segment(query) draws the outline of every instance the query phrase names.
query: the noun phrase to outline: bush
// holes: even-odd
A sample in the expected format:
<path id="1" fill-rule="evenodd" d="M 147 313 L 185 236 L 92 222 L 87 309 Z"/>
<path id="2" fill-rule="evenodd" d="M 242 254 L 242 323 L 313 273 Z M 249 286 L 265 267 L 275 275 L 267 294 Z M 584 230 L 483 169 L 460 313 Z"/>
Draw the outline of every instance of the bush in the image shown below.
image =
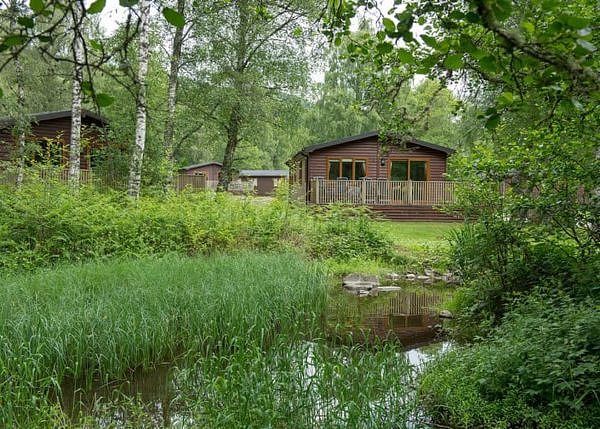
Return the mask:
<path id="1" fill-rule="evenodd" d="M 314 217 L 304 206 L 295 206 L 282 198 L 277 198 L 268 203 L 261 203 L 249 198 L 234 197 L 229 194 L 208 192 L 172 194 L 167 196 L 145 196 L 134 202 L 122 193 L 111 191 L 102 193 L 92 188 L 82 188 L 78 194 L 71 193 L 67 187 L 60 184 L 37 183 L 28 185 L 17 191 L 0 187 L 0 270 L 7 271 L 29 270 L 62 262 L 77 262 L 97 258 L 120 257 L 136 257 L 176 252 L 190 255 L 244 249 L 267 251 L 280 250 L 294 250 L 308 253 L 317 258 L 388 258 L 391 254 L 391 245 L 373 226 L 368 216 L 363 212 L 337 208 Z"/>
<path id="2" fill-rule="evenodd" d="M 420 395 L 427 410 L 436 418 L 457 427 L 489 427 L 584 428 L 599 427 L 600 421 L 600 322 L 599 302 L 591 299 L 578 302 L 562 293 L 551 293 L 547 290 L 537 290 L 531 296 L 514 304 L 515 308 L 504 317 L 503 322 L 488 339 L 469 347 L 460 348 L 435 361 L 420 379 Z"/>
<path id="3" fill-rule="evenodd" d="M 317 226 L 310 237 L 309 252 L 314 256 L 329 258 L 333 258 L 337 260 L 362 259 L 379 259 L 389 260 L 393 257 L 392 244 L 379 230 L 375 228 L 369 214 L 365 209 L 352 207 L 338 206 L 334 205 L 326 208 L 318 214 L 318 221 Z"/>

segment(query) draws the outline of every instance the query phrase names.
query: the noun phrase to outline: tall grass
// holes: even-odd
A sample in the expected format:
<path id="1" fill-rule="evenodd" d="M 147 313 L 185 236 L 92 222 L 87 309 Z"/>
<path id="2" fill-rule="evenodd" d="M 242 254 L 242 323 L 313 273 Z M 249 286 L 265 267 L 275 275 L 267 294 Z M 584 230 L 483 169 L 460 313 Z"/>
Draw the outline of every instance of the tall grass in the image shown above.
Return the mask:
<path id="1" fill-rule="evenodd" d="M 106 380 L 121 377 L 133 368 L 146 367 L 184 352 L 204 354 L 215 351 L 232 351 L 252 346 L 265 347 L 278 335 L 297 335 L 315 328 L 326 305 L 326 278 L 319 268 L 291 255 L 238 255 L 189 258 L 172 255 L 164 258 L 106 263 L 94 263 L 26 276 L 22 275 L 3 278 L 0 290 L 0 396 L 0 423 L 5 427 L 42 425 L 43 413 L 49 410 L 48 396 L 53 392 L 60 394 L 60 385 L 67 377 L 87 386 L 94 378 Z"/>
<path id="2" fill-rule="evenodd" d="M 415 413 L 411 396 L 411 370 L 397 343 L 392 342 L 372 348 L 344 347 L 330 347 L 321 341 L 297 343 L 283 338 L 267 351 L 257 347 L 250 347 L 227 356 L 215 355 L 202 358 L 193 366 L 182 371 L 175 377 L 180 392 L 174 405 L 185 411 L 184 415 L 192 427 L 221 428 L 344 428 L 403 428 Z"/>

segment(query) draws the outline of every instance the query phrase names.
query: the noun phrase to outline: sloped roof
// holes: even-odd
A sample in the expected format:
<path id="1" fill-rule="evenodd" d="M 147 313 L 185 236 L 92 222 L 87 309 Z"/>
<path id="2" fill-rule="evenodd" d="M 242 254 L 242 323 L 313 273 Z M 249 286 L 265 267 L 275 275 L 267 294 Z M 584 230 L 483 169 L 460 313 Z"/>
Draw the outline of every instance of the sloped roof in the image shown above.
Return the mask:
<path id="1" fill-rule="evenodd" d="M 206 162 L 198 164 L 190 165 L 182 167 L 179 169 L 180 171 L 184 170 L 184 171 L 208 166 L 212 165 L 216 165 L 220 167 L 222 167 L 222 163 L 214 161 L 209 161 L 211 162 Z"/>
<path id="2" fill-rule="evenodd" d="M 380 135 L 378 131 L 372 131 L 362 134 L 343 138 L 312 145 L 304 148 L 293 156 L 295 157 L 301 155 L 307 155 L 311 153 L 322 149 L 362 140 L 370 138 L 376 138 Z M 449 155 L 455 152 L 453 149 L 416 139 L 411 139 L 409 142 L 419 146 L 428 148 L 445 153 Z"/>
<path id="3" fill-rule="evenodd" d="M 63 111 L 43 112 L 33 113 L 29 114 L 31 122 L 39 122 L 56 119 L 71 117 L 71 110 L 65 110 Z M 82 109 L 81 114 L 82 118 L 89 118 L 93 120 L 102 124 L 103 126 L 108 124 L 108 120 L 104 117 L 96 114 L 88 110 Z M 14 122 L 14 118 L 10 117 L 0 117 L 0 125 L 12 125 Z"/>
<path id="4" fill-rule="evenodd" d="M 240 170 L 239 175 L 241 177 L 287 177 L 289 173 L 287 170 Z"/>

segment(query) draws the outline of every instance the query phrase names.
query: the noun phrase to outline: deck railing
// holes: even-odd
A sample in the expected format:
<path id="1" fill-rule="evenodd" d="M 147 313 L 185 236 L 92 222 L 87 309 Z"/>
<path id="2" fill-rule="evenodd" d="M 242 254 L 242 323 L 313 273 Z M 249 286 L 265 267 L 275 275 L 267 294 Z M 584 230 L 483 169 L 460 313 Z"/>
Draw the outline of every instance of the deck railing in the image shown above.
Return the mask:
<path id="1" fill-rule="evenodd" d="M 92 185 L 99 188 L 109 189 L 126 189 L 128 179 L 124 176 L 97 172 L 90 170 L 80 170 L 80 183 L 83 185 Z M 68 170 L 62 169 L 42 168 L 44 169 L 26 169 L 24 176 L 25 183 L 37 180 L 44 182 L 57 182 L 66 184 L 69 180 L 68 175 Z M 205 176 L 199 175 L 192 175 L 178 174 L 173 177 L 173 188 L 177 191 L 188 189 L 195 191 L 207 189 Z M 15 186 L 17 181 L 17 173 L 14 171 L 0 171 L 0 185 Z"/>
<path id="2" fill-rule="evenodd" d="M 402 205 L 425 206 L 441 205 L 453 202 L 456 183 L 447 181 L 399 181 L 377 180 L 335 180 L 313 179 L 310 184 L 310 202 L 317 204 L 343 203 L 359 205 Z"/>

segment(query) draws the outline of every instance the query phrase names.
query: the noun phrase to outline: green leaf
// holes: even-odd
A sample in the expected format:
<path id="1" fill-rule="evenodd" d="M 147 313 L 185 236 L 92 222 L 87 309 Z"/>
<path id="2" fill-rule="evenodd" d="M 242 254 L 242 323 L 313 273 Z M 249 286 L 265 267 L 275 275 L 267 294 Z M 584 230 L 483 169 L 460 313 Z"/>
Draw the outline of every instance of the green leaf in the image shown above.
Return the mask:
<path id="1" fill-rule="evenodd" d="M 34 26 L 34 21 L 32 18 L 28 17 L 19 17 L 18 16 L 17 21 L 19 24 L 20 25 L 27 28 L 33 28 Z"/>
<path id="2" fill-rule="evenodd" d="M 582 39 L 577 39 L 577 44 L 583 48 L 590 52 L 595 52 L 597 49 L 597 47 L 593 44 L 592 43 Z"/>
<path id="3" fill-rule="evenodd" d="M 99 13 L 104 9 L 106 4 L 106 0 L 96 0 L 91 4 L 87 10 L 88 14 L 95 14 Z"/>
<path id="4" fill-rule="evenodd" d="M 29 5 L 30 8 L 33 12 L 38 13 L 39 13 L 44 10 L 45 7 L 44 2 L 43 0 L 30 0 Z"/>
<path id="5" fill-rule="evenodd" d="M 4 97 L 3 96 L 3 91 L 0 87 L 0 98 Z"/>
<path id="6" fill-rule="evenodd" d="M 486 129 L 492 130 L 496 128 L 498 126 L 500 119 L 500 115 L 496 113 L 488 117 L 485 124 Z"/>
<path id="7" fill-rule="evenodd" d="M 49 36 L 39 35 L 41 36 L 37 36 L 37 38 L 40 42 L 45 43 L 51 43 L 53 39 Z"/>
<path id="8" fill-rule="evenodd" d="M 464 64 L 462 59 L 462 55 L 458 54 L 453 54 L 447 56 L 444 61 L 444 67 L 451 70 L 456 69 L 462 68 Z"/>
<path id="9" fill-rule="evenodd" d="M 435 38 L 425 34 L 424 34 L 420 36 L 423 41 L 426 44 L 431 47 L 435 49 L 437 49 L 439 45 L 438 44 L 437 40 Z"/>
<path id="10" fill-rule="evenodd" d="M 179 13 L 173 9 L 168 7 L 165 7 L 162 12 L 163 16 L 164 16 L 168 23 L 178 28 L 183 28 L 185 25 L 185 18 Z"/>
<path id="11" fill-rule="evenodd" d="M 387 33 L 394 33 L 396 29 L 396 27 L 395 22 L 388 18 L 383 18 L 382 22 Z"/>
<path id="12" fill-rule="evenodd" d="M 376 47 L 377 51 L 381 54 L 383 55 L 392 52 L 393 48 L 393 45 L 389 42 L 382 42 L 384 43 L 379 43 Z"/>
<path id="13" fill-rule="evenodd" d="M 528 33 L 532 34 L 533 33 L 535 32 L 535 26 L 532 22 L 528 21 L 523 21 L 521 24 L 521 28 Z"/>
<path id="14" fill-rule="evenodd" d="M 564 14 L 559 17 L 558 21 L 572 28 L 577 30 L 585 28 L 589 26 L 592 21 L 589 19 L 573 15 Z"/>
<path id="15" fill-rule="evenodd" d="M 101 43 L 93 39 L 92 38 L 89 42 L 90 45 L 93 49 L 101 51 L 103 47 Z"/>
<path id="16" fill-rule="evenodd" d="M 123 7 L 130 7 L 135 6 L 138 2 L 138 0 L 119 0 L 119 4 Z"/>
<path id="17" fill-rule="evenodd" d="M 403 63 L 408 64 L 414 64 L 415 60 L 412 54 L 407 50 L 403 48 L 401 48 L 397 50 L 398 59 Z"/>
<path id="18" fill-rule="evenodd" d="M 492 8 L 496 17 L 500 21 L 504 21 L 510 17 L 512 12 L 512 0 L 496 0 L 496 2 L 492 4 Z"/>
<path id="19" fill-rule="evenodd" d="M 4 45 L 9 47 L 16 46 L 23 44 L 28 39 L 24 36 L 20 35 L 9 35 L 4 39 L 3 43 Z"/>
<path id="20" fill-rule="evenodd" d="M 111 105 L 115 100 L 115 98 L 107 94 L 103 93 L 98 93 L 100 94 L 96 94 L 95 100 L 98 106 L 101 107 L 105 107 Z"/>
<path id="21" fill-rule="evenodd" d="M 479 65 L 483 71 L 489 72 L 491 73 L 495 73 L 499 71 L 499 68 L 497 63 L 494 57 L 489 55 L 487 56 L 482 58 L 478 60 Z"/>
<path id="22" fill-rule="evenodd" d="M 93 87 L 91 82 L 89 81 L 83 81 L 81 84 L 81 88 L 83 92 L 87 93 L 91 93 Z"/>

